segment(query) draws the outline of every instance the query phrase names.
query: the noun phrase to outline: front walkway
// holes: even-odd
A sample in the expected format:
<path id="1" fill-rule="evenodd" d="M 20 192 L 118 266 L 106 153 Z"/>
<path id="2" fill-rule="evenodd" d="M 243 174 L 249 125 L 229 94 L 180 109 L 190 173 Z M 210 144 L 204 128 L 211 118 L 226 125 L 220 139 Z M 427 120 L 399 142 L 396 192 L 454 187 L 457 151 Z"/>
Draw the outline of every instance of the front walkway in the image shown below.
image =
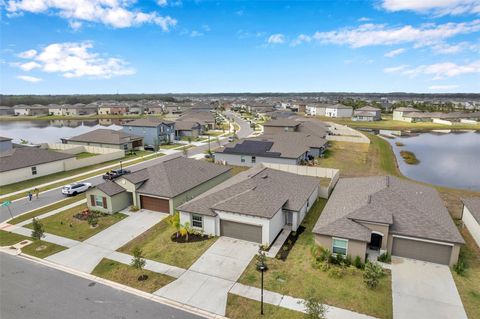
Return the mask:
<path id="1" fill-rule="evenodd" d="M 393 317 L 396 319 L 421 319 L 426 318 L 447 319 L 451 318 L 460 319 L 467 319 L 467 317 L 450 270 L 448 266 L 404 258 L 392 257 L 392 283 Z"/>

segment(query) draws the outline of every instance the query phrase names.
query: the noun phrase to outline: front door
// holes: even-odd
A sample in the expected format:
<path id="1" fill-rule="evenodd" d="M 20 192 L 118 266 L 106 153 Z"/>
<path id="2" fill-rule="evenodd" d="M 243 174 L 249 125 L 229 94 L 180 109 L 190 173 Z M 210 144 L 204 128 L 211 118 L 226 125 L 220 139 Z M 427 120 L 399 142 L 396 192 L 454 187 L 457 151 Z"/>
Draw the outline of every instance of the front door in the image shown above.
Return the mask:
<path id="1" fill-rule="evenodd" d="M 371 234 L 370 249 L 374 250 L 378 250 L 380 249 L 382 244 L 382 240 L 383 236 L 379 234 L 375 233 L 373 233 Z"/>
<path id="2" fill-rule="evenodd" d="M 289 211 L 285 211 L 285 225 L 287 225 L 291 226 L 293 222 L 293 213 Z"/>

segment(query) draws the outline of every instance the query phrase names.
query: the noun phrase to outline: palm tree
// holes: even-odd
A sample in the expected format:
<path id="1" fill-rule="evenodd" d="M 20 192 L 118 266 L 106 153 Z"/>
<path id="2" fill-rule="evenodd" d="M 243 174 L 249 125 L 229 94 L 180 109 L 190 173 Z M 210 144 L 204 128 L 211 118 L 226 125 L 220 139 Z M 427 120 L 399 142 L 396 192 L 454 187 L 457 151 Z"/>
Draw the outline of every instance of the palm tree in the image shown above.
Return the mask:
<path id="1" fill-rule="evenodd" d="M 189 233 L 191 232 L 190 223 L 188 222 L 186 222 L 181 226 L 180 233 L 183 236 L 185 236 L 185 240 L 188 241 L 189 237 Z"/>
<path id="2" fill-rule="evenodd" d="M 169 220 L 170 225 L 176 229 L 176 236 L 178 239 L 180 232 L 182 226 L 180 222 L 180 216 L 178 210 Z"/>

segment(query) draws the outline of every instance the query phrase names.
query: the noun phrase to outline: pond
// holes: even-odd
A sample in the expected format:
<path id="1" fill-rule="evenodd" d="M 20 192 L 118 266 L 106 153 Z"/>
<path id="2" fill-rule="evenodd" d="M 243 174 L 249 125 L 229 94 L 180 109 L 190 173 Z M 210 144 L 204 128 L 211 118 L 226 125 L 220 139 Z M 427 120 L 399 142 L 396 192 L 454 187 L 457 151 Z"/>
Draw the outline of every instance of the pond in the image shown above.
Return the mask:
<path id="1" fill-rule="evenodd" d="M 15 121 L 0 121 L 0 136 L 12 138 L 14 143 L 20 143 L 22 139 L 32 143 L 60 143 L 62 138 L 70 137 L 85 133 L 100 128 L 107 128 L 117 130 L 121 129 L 120 120 L 114 119 L 99 120 L 61 120 Z"/>
<path id="2" fill-rule="evenodd" d="M 412 179 L 441 186 L 480 191 L 480 131 L 472 132 L 466 132 L 461 132 L 439 133 L 434 132 L 422 133 L 403 136 L 396 136 L 390 139 L 387 139 L 392 146 L 397 159 L 400 170 L 402 174 Z M 413 152 L 420 162 L 415 165 L 406 164 L 400 154 L 402 150 Z M 396 142 L 404 143 L 404 146 L 397 146 Z"/>

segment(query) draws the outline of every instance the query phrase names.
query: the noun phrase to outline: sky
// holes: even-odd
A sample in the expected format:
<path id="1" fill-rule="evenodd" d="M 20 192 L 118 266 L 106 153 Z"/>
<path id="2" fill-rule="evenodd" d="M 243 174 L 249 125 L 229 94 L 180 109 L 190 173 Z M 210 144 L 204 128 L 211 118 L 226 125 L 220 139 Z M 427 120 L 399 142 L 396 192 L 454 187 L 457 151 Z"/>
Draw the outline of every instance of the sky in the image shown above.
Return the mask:
<path id="1" fill-rule="evenodd" d="M 0 94 L 88 94 L 145 93 L 301 92 L 375 92 L 480 93 L 480 0 L 275 1 L 127 0 L 2 0 L 0 4 Z"/>

